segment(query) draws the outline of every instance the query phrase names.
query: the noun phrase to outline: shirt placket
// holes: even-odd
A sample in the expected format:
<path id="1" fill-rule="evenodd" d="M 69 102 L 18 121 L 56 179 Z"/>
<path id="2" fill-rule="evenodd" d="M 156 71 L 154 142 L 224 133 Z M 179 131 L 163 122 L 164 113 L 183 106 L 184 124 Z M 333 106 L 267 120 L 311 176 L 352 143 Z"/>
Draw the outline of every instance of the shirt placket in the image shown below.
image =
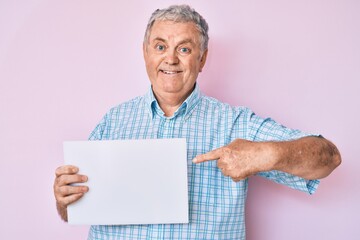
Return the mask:
<path id="1" fill-rule="evenodd" d="M 158 129 L 157 138 L 173 138 L 174 136 L 174 127 L 175 119 L 173 118 L 167 118 L 163 117 L 162 119 L 161 117 L 160 123 Z"/>

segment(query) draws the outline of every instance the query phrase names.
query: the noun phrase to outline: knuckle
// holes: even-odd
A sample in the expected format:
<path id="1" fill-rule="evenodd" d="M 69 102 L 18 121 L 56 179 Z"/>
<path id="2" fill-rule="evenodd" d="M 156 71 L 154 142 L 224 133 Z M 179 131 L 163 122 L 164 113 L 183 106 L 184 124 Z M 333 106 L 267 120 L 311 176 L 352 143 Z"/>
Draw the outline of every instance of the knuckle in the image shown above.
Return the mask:
<path id="1" fill-rule="evenodd" d="M 221 169 L 222 174 L 225 176 L 230 176 L 228 172 L 224 169 Z"/>
<path id="2" fill-rule="evenodd" d="M 54 194 L 56 199 L 59 200 L 60 196 L 60 193 L 58 188 L 56 188 L 58 187 L 54 188 Z"/>
<path id="3" fill-rule="evenodd" d="M 226 146 L 222 148 L 222 151 L 225 156 L 230 154 L 231 152 L 231 148 L 227 146 Z"/>
<path id="4" fill-rule="evenodd" d="M 74 166 L 68 165 L 64 165 L 59 167 L 55 170 L 55 175 L 58 177 L 62 175 L 69 174 L 74 174 L 78 172 L 78 168 Z"/>
<path id="5" fill-rule="evenodd" d="M 64 196 L 69 194 L 69 189 L 66 187 L 60 187 L 59 189 L 59 193 Z"/>
<path id="6" fill-rule="evenodd" d="M 62 176 L 57 177 L 55 181 L 56 185 L 60 187 L 60 186 L 64 185 L 64 176 L 60 175 Z"/>
<path id="7" fill-rule="evenodd" d="M 58 193 L 59 191 L 59 187 L 56 185 L 53 186 L 54 193 Z"/>
<path id="8" fill-rule="evenodd" d="M 60 177 L 56 177 L 54 183 L 54 188 L 60 185 Z"/>
<path id="9" fill-rule="evenodd" d="M 236 143 L 240 143 L 244 141 L 244 140 L 239 138 L 237 139 L 236 139 L 232 142 Z"/>
<path id="10" fill-rule="evenodd" d="M 63 175 L 66 169 L 66 166 L 59 166 L 57 169 L 56 167 L 55 174 L 57 177 L 62 175 L 62 173 Z"/>
<path id="11" fill-rule="evenodd" d="M 66 175 L 62 175 L 57 178 L 57 183 L 56 185 L 60 187 L 68 185 L 70 182 L 71 184 L 71 180 L 72 176 Z"/>
<path id="12" fill-rule="evenodd" d="M 227 163 L 226 158 L 222 158 L 218 160 L 217 165 L 219 168 L 227 168 L 229 164 Z"/>
<path id="13" fill-rule="evenodd" d="M 239 182 L 241 179 L 242 178 L 237 178 L 235 177 L 231 179 L 235 182 Z"/>
<path id="14" fill-rule="evenodd" d="M 61 174 L 61 167 L 57 167 L 59 168 L 56 168 L 55 173 L 56 177 L 60 176 Z"/>

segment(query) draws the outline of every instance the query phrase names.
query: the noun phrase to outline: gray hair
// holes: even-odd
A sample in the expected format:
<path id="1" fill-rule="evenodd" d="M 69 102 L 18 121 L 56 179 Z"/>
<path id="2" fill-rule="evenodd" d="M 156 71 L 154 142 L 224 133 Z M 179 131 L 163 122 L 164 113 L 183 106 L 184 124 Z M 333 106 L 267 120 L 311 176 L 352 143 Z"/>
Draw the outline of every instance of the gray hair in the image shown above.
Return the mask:
<path id="1" fill-rule="evenodd" d="M 193 22 L 198 30 L 200 34 L 200 43 L 201 51 L 205 51 L 208 47 L 209 36 L 208 35 L 208 25 L 205 19 L 201 15 L 188 5 L 173 5 L 169 7 L 164 9 L 158 9 L 153 12 L 148 22 L 144 38 L 144 43 L 147 43 L 149 39 L 151 29 L 155 21 L 166 21 L 168 20 L 176 22 Z"/>

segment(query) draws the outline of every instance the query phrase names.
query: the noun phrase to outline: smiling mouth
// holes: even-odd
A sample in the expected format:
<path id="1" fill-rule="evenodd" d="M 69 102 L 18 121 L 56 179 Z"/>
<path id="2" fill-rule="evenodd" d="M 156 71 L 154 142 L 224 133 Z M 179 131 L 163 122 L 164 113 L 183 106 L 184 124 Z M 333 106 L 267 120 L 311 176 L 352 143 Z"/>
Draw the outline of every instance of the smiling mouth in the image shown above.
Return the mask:
<path id="1" fill-rule="evenodd" d="M 161 70 L 159 71 L 165 74 L 171 75 L 180 73 L 183 71 L 173 71 Z"/>

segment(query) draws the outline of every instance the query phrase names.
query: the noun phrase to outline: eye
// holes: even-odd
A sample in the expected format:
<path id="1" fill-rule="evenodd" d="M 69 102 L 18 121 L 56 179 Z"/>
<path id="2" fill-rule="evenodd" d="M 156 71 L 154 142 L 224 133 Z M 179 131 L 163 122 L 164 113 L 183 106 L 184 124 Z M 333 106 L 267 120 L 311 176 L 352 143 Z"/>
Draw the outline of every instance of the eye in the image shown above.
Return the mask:
<path id="1" fill-rule="evenodd" d="M 182 54 L 187 54 L 191 52 L 189 48 L 183 47 L 179 49 L 179 52 Z"/>
<path id="2" fill-rule="evenodd" d="M 156 50 L 160 51 L 164 51 L 165 50 L 165 46 L 161 44 L 157 44 L 155 47 Z"/>

